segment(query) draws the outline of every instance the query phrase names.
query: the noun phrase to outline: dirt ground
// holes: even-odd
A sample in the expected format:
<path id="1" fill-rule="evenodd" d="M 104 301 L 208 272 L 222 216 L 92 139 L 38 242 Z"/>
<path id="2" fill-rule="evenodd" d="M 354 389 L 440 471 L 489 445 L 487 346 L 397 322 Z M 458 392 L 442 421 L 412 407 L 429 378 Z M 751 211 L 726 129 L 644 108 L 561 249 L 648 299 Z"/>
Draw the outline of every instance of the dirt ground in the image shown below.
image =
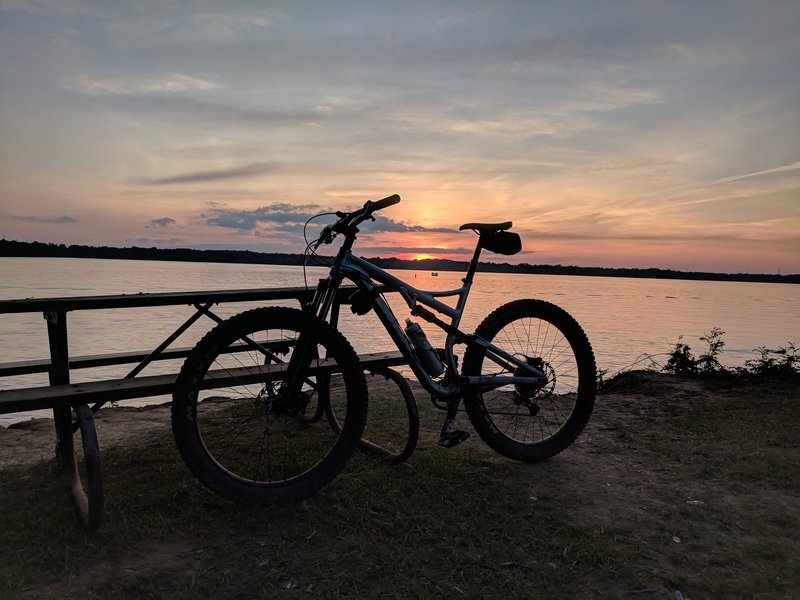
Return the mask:
<path id="1" fill-rule="evenodd" d="M 626 591 L 631 598 L 690 597 L 718 597 L 713 590 L 749 590 L 735 597 L 759 596 L 751 586 L 756 577 L 776 585 L 763 596 L 789 598 L 799 593 L 796 558 L 800 553 L 798 476 L 800 472 L 800 442 L 796 433 L 800 390 L 793 384 L 770 385 L 754 382 L 684 379 L 651 372 L 635 372 L 622 377 L 597 398 L 596 409 L 586 430 L 570 449 L 546 463 L 519 466 L 518 477 L 531 483 L 531 502 L 558 502 L 566 498 L 577 507 L 576 524 L 593 528 L 599 536 L 612 535 L 616 544 L 632 544 L 659 584 L 651 588 Z M 114 447 L 146 444 L 149 436 L 160 436 L 170 428 L 168 405 L 149 407 L 104 409 L 96 417 L 101 452 Z M 53 457 L 54 437 L 52 421 L 40 418 L 0 430 L 0 468 L 31 465 Z M 433 445 L 438 421 L 424 418 L 419 445 Z M 485 449 L 489 461 L 504 459 Z M 428 401 L 421 392 L 416 395 L 419 405 Z M 467 444 L 483 446 L 475 435 Z"/>
<path id="2" fill-rule="evenodd" d="M 167 430 L 170 426 L 170 408 L 167 404 L 137 408 L 121 406 L 100 410 L 95 418 L 98 441 L 101 451 L 111 448 L 141 443 L 151 436 Z M 52 419 L 38 418 L 14 424 L 7 428 L 0 427 L 0 468 L 19 466 L 29 466 L 55 457 L 55 432 Z"/>
<path id="3" fill-rule="evenodd" d="M 599 395 L 590 424 L 577 443 L 591 448 L 595 441 L 601 443 L 613 436 L 613 432 L 623 430 L 627 420 L 645 410 L 658 410 L 659 399 L 700 401 L 711 392 L 707 383 L 701 380 L 683 379 L 650 372 L 637 372 L 621 384 Z M 101 451 L 117 447 L 144 443 L 149 436 L 156 436 L 170 428 L 170 408 L 168 404 L 140 407 L 119 406 L 100 410 L 95 416 L 98 441 Z M 0 468 L 32 465 L 55 457 L 55 435 L 52 418 L 38 418 L 14 424 L 7 428 L 0 427 Z M 586 462 L 586 472 L 601 476 L 615 467 L 591 452 L 572 457 L 577 466 Z M 438 422 L 421 422 L 420 444 L 434 443 L 438 436 Z M 415 383 L 413 387 L 419 406 L 427 402 L 426 393 Z M 460 426 L 469 427 L 465 415 Z"/>

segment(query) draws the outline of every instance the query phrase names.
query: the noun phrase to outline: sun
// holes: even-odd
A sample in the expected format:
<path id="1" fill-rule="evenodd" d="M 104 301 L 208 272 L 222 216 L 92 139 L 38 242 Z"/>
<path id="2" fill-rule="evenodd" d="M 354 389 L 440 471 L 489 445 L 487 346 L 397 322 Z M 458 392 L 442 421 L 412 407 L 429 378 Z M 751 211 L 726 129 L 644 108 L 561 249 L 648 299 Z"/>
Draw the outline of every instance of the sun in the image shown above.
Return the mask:
<path id="1" fill-rule="evenodd" d="M 422 260 L 433 259 L 437 258 L 437 257 L 431 254 L 425 253 L 418 253 L 413 256 L 413 260 Z"/>

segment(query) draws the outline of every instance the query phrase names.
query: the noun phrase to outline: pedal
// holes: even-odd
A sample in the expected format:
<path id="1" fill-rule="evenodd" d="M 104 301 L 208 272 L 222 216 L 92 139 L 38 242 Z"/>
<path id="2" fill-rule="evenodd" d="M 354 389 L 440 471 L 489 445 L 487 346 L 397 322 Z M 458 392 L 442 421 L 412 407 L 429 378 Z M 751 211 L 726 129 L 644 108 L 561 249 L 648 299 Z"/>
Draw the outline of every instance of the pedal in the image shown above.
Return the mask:
<path id="1" fill-rule="evenodd" d="M 463 442 L 471 436 L 468 432 L 459 430 L 455 430 L 445 433 L 443 433 L 438 442 L 439 445 L 449 449 Z"/>

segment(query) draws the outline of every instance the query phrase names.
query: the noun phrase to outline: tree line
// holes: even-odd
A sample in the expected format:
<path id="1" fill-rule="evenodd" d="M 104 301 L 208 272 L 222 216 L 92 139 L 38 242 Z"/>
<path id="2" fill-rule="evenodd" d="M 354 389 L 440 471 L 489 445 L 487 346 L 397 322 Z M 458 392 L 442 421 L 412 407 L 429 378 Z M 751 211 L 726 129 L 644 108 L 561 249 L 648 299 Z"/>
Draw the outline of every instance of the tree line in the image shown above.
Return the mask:
<path id="1" fill-rule="evenodd" d="M 35 242 L 24 242 L 2 239 L 0 243 L 0 257 L 53 257 L 200 262 L 258 264 L 302 265 L 305 260 L 303 254 L 258 252 L 247 250 L 202 250 L 186 248 L 147 248 L 134 246 L 122 248 L 103 246 L 71 245 Z M 769 274 L 692 272 L 653 268 L 618 268 L 531 264 L 525 263 L 518 264 L 482 262 L 478 271 L 507 273 L 619 277 L 729 281 L 765 282 L 774 283 L 800 283 L 800 274 L 781 275 Z M 378 266 L 385 269 L 401 269 L 443 271 L 465 271 L 469 262 L 441 259 L 407 260 L 395 258 L 369 258 Z M 314 264 L 329 264 L 333 257 L 318 257 Z"/>

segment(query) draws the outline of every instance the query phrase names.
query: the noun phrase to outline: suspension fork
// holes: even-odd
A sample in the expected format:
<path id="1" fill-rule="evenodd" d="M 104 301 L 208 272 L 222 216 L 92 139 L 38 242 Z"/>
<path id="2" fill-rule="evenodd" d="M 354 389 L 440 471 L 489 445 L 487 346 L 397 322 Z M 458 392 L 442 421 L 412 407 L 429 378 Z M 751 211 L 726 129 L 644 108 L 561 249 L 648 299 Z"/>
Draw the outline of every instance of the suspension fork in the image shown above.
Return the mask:
<path id="1" fill-rule="evenodd" d="M 309 331 L 304 331 L 299 334 L 293 353 L 286 368 L 286 375 L 281 383 L 280 391 L 285 403 L 285 408 L 301 413 L 305 408 L 308 402 L 302 402 L 301 393 L 303 384 L 310 381 L 306 375 L 312 363 L 318 356 L 317 348 L 313 333 Z"/>
<path id="2" fill-rule="evenodd" d="M 332 275 L 324 279 L 320 279 L 314 295 L 311 302 L 303 305 L 303 309 L 313 314 L 322 321 L 325 321 L 331 313 L 337 292 L 343 280 L 342 276 Z"/>
<path id="3" fill-rule="evenodd" d="M 317 374 L 313 382 L 306 374 L 313 361 L 320 358 L 315 340 L 314 331 L 302 331 L 299 336 L 295 346 L 295 350 L 287 366 L 287 375 L 281 386 L 282 394 L 292 403 L 297 404 L 301 402 L 301 391 L 304 383 L 311 385 L 317 392 L 318 403 L 311 421 L 318 421 L 329 404 L 330 374 Z M 342 281 L 342 277 L 334 275 L 320 279 L 312 301 L 303 305 L 303 310 L 313 315 L 322 321 L 326 320 L 334 308 L 334 301 L 339 287 Z"/>

